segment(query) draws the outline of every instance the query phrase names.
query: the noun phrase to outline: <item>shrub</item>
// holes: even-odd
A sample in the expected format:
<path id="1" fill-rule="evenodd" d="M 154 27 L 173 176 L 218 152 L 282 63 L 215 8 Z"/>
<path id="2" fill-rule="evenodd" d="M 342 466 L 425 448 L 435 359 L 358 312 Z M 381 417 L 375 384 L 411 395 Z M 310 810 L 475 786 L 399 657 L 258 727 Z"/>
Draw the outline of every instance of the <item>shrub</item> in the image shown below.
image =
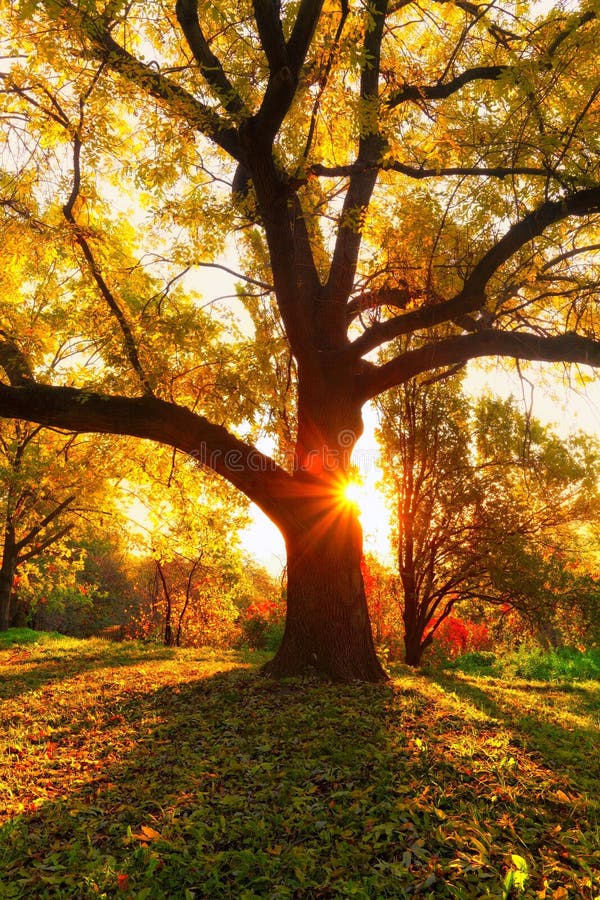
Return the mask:
<path id="1" fill-rule="evenodd" d="M 274 652 L 278 647 L 283 636 L 285 613 L 282 603 L 269 599 L 252 602 L 242 613 L 237 623 L 240 629 L 240 644 L 254 650 L 263 650 Z"/>

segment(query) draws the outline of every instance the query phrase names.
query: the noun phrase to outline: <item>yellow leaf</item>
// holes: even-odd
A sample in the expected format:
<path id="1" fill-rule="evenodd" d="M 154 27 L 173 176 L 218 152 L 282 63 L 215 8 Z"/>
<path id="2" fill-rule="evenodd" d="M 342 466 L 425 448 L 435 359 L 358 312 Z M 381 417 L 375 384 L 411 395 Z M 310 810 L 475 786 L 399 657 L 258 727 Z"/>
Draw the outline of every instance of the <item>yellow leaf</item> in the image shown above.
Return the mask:
<path id="1" fill-rule="evenodd" d="M 161 838 L 160 833 L 151 827 L 144 825 L 142 825 L 139 833 L 132 833 L 132 837 L 137 839 L 143 842 L 147 843 Z"/>

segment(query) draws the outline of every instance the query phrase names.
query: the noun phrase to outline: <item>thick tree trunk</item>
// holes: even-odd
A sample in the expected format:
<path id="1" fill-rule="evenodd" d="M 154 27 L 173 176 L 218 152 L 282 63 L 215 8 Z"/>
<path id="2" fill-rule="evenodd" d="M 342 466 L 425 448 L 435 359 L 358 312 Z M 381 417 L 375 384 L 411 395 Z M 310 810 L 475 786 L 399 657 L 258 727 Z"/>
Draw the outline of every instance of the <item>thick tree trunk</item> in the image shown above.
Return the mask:
<path id="1" fill-rule="evenodd" d="M 288 562 L 287 577 L 287 612 L 284 636 L 276 656 L 264 668 L 264 673 L 276 677 L 295 676 L 312 670 L 338 682 L 358 680 L 373 682 L 385 681 L 387 677 L 376 655 L 371 630 L 361 570 L 362 533 L 355 509 L 340 496 L 332 498 L 328 509 L 323 509 L 321 515 L 312 519 L 313 525 L 297 531 L 287 537 Z"/>
<path id="2" fill-rule="evenodd" d="M 11 602 L 12 578 L 2 569 L 0 572 L 0 631 L 7 631 L 10 626 L 11 610 Z"/>
<path id="3" fill-rule="evenodd" d="M 0 569 L 0 631 L 6 631 L 11 625 L 11 606 L 12 594 L 15 570 L 15 565 L 12 560 L 4 561 Z"/>

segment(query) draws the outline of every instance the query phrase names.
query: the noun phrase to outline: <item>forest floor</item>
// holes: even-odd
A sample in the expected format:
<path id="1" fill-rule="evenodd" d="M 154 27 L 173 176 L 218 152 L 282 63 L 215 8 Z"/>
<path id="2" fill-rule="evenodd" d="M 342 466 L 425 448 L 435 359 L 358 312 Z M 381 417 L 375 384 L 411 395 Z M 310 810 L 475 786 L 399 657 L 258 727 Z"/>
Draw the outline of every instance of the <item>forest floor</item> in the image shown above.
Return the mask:
<path id="1" fill-rule="evenodd" d="M 454 672 L 424 675 L 399 669 L 389 684 L 338 686 L 301 678 L 277 683 L 260 677 L 246 655 L 39 636 L 37 642 L 0 645 L 0 898 L 90 897 L 171 898 L 365 898 L 600 898 L 599 681 L 551 683 L 468 676 Z"/>

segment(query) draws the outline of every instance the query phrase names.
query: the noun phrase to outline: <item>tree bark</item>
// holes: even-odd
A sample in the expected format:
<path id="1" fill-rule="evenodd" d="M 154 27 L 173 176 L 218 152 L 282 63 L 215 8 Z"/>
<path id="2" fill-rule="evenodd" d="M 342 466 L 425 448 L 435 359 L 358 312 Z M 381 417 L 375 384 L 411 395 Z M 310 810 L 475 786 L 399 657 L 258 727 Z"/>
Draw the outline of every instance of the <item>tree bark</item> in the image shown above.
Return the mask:
<path id="1" fill-rule="evenodd" d="M 11 603 L 14 579 L 17 565 L 17 555 L 14 529 L 9 518 L 5 526 L 2 561 L 0 568 L 0 631 L 7 631 L 11 625 Z"/>
<path id="2" fill-rule="evenodd" d="M 421 663 L 422 654 L 425 648 L 420 635 L 417 629 L 411 629 L 405 628 L 404 642 L 405 646 L 405 663 L 411 667 L 418 668 Z"/>
<path id="3" fill-rule="evenodd" d="M 276 677 L 294 676 L 312 671 L 338 682 L 362 681 L 379 682 L 388 679 L 375 653 L 361 569 L 362 547 L 362 532 L 354 506 L 346 501 L 339 490 L 317 503 L 311 498 L 307 498 L 304 505 L 313 513 L 304 520 L 305 525 L 287 536 L 287 607 L 286 624 L 282 643 L 275 657 L 263 669 L 264 674 Z M 320 506 L 322 515 L 317 515 Z"/>
<path id="4" fill-rule="evenodd" d="M 4 631 L 8 630 L 11 624 L 11 604 L 13 584 L 16 566 L 16 561 L 5 556 L 0 567 L 0 631 Z"/>
<path id="5" fill-rule="evenodd" d="M 423 630 L 418 620 L 419 604 L 417 596 L 410 578 L 403 572 L 401 578 L 403 584 L 404 598 L 403 620 L 404 626 L 405 664 L 414 667 L 419 667 L 423 650 Z"/>

